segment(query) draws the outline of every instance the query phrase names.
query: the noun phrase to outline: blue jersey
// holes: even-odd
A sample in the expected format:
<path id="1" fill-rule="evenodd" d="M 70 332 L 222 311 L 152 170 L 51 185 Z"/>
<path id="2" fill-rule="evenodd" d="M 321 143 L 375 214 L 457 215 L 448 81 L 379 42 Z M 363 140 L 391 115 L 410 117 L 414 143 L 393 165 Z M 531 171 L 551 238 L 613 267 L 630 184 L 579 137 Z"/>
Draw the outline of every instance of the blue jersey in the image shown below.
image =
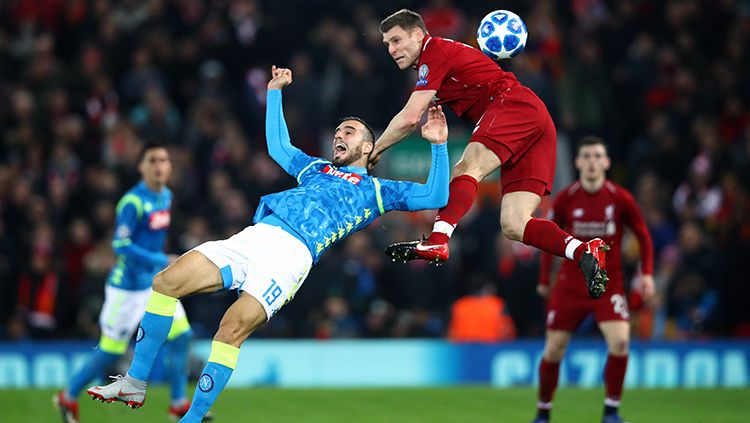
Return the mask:
<path id="1" fill-rule="evenodd" d="M 171 219 L 170 210 L 172 195 L 171 191 L 165 187 L 159 193 L 151 191 L 142 180 L 127 192 L 117 203 L 115 233 L 112 245 L 117 257 L 117 263 L 111 271 L 106 282 L 118 288 L 129 290 L 141 290 L 151 287 L 153 276 L 168 264 L 168 257 L 163 251 L 165 240 Z"/>
<path id="2" fill-rule="evenodd" d="M 379 216 L 391 210 L 417 210 L 441 208 L 448 200 L 449 164 L 446 144 L 432 145 L 432 164 L 426 184 L 377 178 L 369 175 L 364 167 L 336 167 L 328 160 L 309 156 L 291 145 L 282 110 L 280 90 L 268 90 L 266 132 L 269 153 L 291 176 L 295 177 L 299 185 L 292 189 L 262 197 L 253 222 L 275 223 L 281 221 L 280 226 L 291 233 L 307 245 L 315 264 L 326 250 L 350 234 L 365 227 Z"/>

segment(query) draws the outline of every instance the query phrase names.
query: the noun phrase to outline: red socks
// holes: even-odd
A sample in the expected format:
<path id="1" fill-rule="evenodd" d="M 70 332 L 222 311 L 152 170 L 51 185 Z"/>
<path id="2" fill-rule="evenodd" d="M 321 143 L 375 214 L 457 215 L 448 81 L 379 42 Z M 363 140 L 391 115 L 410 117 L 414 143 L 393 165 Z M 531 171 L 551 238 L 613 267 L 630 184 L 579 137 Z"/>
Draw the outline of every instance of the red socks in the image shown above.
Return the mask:
<path id="1" fill-rule="evenodd" d="M 523 243 L 537 248 L 547 253 L 577 261 L 579 261 L 584 252 L 585 244 L 564 231 L 555 223 L 549 220 L 533 218 L 528 221 L 524 230 L 523 239 Z"/>
<path id="2" fill-rule="evenodd" d="M 428 239 L 429 242 L 438 244 L 447 243 L 455 227 L 459 221 L 469 210 L 473 204 L 476 197 L 478 186 L 477 180 L 468 175 L 461 175 L 452 180 L 449 187 L 449 200 L 447 205 L 439 210 L 438 214 L 435 219 L 435 225 L 432 233 Z"/>
<path id="3" fill-rule="evenodd" d="M 537 408 L 540 410 L 547 410 L 551 409 L 553 397 L 558 383 L 560 362 L 549 362 L 542 358 L 539 368 L 539 387 Z"/>
<path id="4" fill-rule="evenodd" d="M 628 359 L 628 355 L 622 356 L 616 356 L 609 354 L 604 369 L 604 378 L 606 393 L 605 405 L 613 407 L 618 407 L 620 402 L 627 366 Z"/>

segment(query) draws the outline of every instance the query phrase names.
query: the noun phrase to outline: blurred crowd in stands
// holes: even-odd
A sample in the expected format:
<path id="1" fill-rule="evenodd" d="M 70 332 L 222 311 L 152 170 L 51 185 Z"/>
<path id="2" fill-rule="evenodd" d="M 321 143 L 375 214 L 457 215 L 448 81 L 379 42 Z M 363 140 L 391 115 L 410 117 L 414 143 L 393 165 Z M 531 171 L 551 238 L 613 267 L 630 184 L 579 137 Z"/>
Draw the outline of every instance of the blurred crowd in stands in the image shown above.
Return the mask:
<path id="1" fill-rule="evenodd" d="M 0 339 L 97 338 L 104 280 L 115 259 L 110 246 L 116 200 L 139 179 L 135 163 L 145 140 L 167 142 L 175 169 L 170 184 L 175 196 L 167 252 L 182 253 L 206 240 L 225 238 L 249 224 L 260 196 L 295 184 L 266 154 L 263 130 L 265 90 L 271 64 L 288 66 L 294 71 L 294 84 L 285 90 L 285 111 L 293 142 L 308 153 L 328 156 L 332 129 L 341 116 L 358 115 L 382 130 L 407 99 L 415 76 L 398 70 L 383 45 L 377 24 L 394 9 L 387 1 L 149 0 L 6 0 L 0 6 Z M 632 301 L 634 330 L 640 340 L 750 335 L 750 277 L 745 271 L 750 251 L 750 1 L 636 0 L 542 0 L 533 2 L 509 1 L 502 5 L 524 17 L 530 36 L 526 51 L 503 66 L 540 95 L 552 113 L 560 135 L 557 188 L 573 181 L 571 150 L 581 135 L 595 133 L 607 139 L 614 164 L 609 178 L 633 190 L 655 240 L 657 296 L 649 302 Z M 415 261 L 405 265 L 388 261 L 381 251 L 389 242 L 407 240 L 429 233 L 434 212 L 388 215 L 325 255 L 296 297 L 255 337 L 366 338 L 447 337 L 460 340 L 468 310 L 490 309 L 489 313 L 476 313 L 477 325 L 487 328 L 489 339 L 540 336 L 544 333 L 544 303 L 536 294 L 539 252 L 500 235 L 498 188 L 494 181 L 453 236 L 451 261 L 439 268 Z M 475 28 L 492 5 L 482 1 L 401 1 L 400 5 L 422 12 L 430 33 L 475 44 Z M 185 304 L 198 336 L 211 336 L 235 292 L 190 297 Z M 637 281 L 637 242 L 631 237 L 625 240 L 627 274 Z M 472 127 L 451 117 L 452 134 Z M 493 310 L 504 312 L 510 319 L 495 319 Z"/>

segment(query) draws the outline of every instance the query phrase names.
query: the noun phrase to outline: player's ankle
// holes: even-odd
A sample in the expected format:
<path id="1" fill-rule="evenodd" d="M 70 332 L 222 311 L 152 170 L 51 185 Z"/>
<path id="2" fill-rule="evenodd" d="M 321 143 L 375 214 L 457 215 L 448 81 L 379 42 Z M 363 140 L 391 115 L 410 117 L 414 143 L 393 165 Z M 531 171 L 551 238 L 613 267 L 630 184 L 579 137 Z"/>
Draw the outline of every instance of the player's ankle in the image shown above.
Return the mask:
<path id="1" fill-rule="evenodd" d="M 573 257 L 575 261 L 575 262 L 579 262 L 583 256 L 586 250 L 587 245 L 586 243 L 582 243 L 574 250 Z"/>
<path id="2" fill-rule="evenodd" d="M 427 241 L 433 244 L 447 244 L 450 238 L 447 234 L 439 232 L 433 232 L 429 237 Z"/>
<path id="3" fill-rule="evenodd" d="M 145 390 L 147 386 L 147 382 L 136 378 L 131 376 L 130 374 L 126 374 L 124 378 L 129 384 L 136 388 L 141 390 Z"/>

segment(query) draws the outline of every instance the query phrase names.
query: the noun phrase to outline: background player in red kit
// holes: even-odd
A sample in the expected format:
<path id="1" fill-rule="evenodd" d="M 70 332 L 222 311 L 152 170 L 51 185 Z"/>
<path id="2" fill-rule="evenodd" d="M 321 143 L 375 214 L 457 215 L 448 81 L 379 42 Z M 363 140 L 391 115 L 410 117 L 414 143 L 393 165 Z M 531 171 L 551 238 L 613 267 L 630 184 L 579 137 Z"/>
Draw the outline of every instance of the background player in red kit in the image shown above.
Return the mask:
<path id="1" fill-rule="evenodd" d="M 557 195 L 554 202 L 553 221 L 579 239 L 601 238 L 611 247 L 607 259 L 609 282 L 607 292 L 597 300 L 589 299 L 580 282 L 580 274 L 570 261 L 563 261 L 557 274 L 556 282 L 551 288 L 549 282 L 552 257 L 546 254 L 542 256 L 538 292 L 544 297 L 549 297 L 545 348 L 539 370 L 540 384 L 535 423 L 548 422 L 554 393 L 558 380 L 559 367 L 572 333 L 589 313 L 593 313 L 607 344 L 608 356 L 604 371 L 604 379 L 606 390 L 604 423 L 623 422 L 617 413 L 627 365 L 629 338 L 629 315 L 623 281 L 620 251 L 624 225 L 628 226 L 639 240 L 641 259 L 641 273 L 639 286 L 645 299 L 654 293 L 653 268 L 653 247 L 650 235 L 633 197 L 627 190 L 605 179 L 610 162 L 604 142 L 601 138 L 591 136 L 583 138 L 579 145 L 575 163 L 579 173 L 579 180 Z"/>
<path id="2" fill-rule="evenodd" d="M 449 106 L 458 116 L 474 122 L 476 126 L 461 159 L 454 168 L 448 204 L 438 212 L 431 236 L 427 240 L 393 244 L 385 252 L 397 260 L 421 259 L 437 262 L 448 259 L 448 241 L 457 223 L 471 207 L 476 196 L 478 182 L 502 165 L 501 172 L 502 189 L 501 224 L 503 232 L 509 239 L 519 241 L 555 255 L 576 261 L 583 272 L 590 296 L 596 298 L 605 291 L 607 278 L 603 264 L 605 248 L 601 240 L 593 240 L 585 243 L 566 233 L 550 220 L 531 218 L 543 195 L 549 194 L 552 186 L 556 156 L 556 130 L 545 105 L 531 90 L 520 84 L 512 73 L 503 71 L 498 65 L 478 50 L 459 42 L 429 35 L 420 14 L 403 9 L 382 20 L 380 30 L 389 53 L 401 70 L 415 68 L 419 74 L 416 85 L 406 105 L 391 121 L 377 142 L 369 163 L 374 165 L 385 150 L 403 139 L 416 128 L 424 112 L 433 101 Z"/>

